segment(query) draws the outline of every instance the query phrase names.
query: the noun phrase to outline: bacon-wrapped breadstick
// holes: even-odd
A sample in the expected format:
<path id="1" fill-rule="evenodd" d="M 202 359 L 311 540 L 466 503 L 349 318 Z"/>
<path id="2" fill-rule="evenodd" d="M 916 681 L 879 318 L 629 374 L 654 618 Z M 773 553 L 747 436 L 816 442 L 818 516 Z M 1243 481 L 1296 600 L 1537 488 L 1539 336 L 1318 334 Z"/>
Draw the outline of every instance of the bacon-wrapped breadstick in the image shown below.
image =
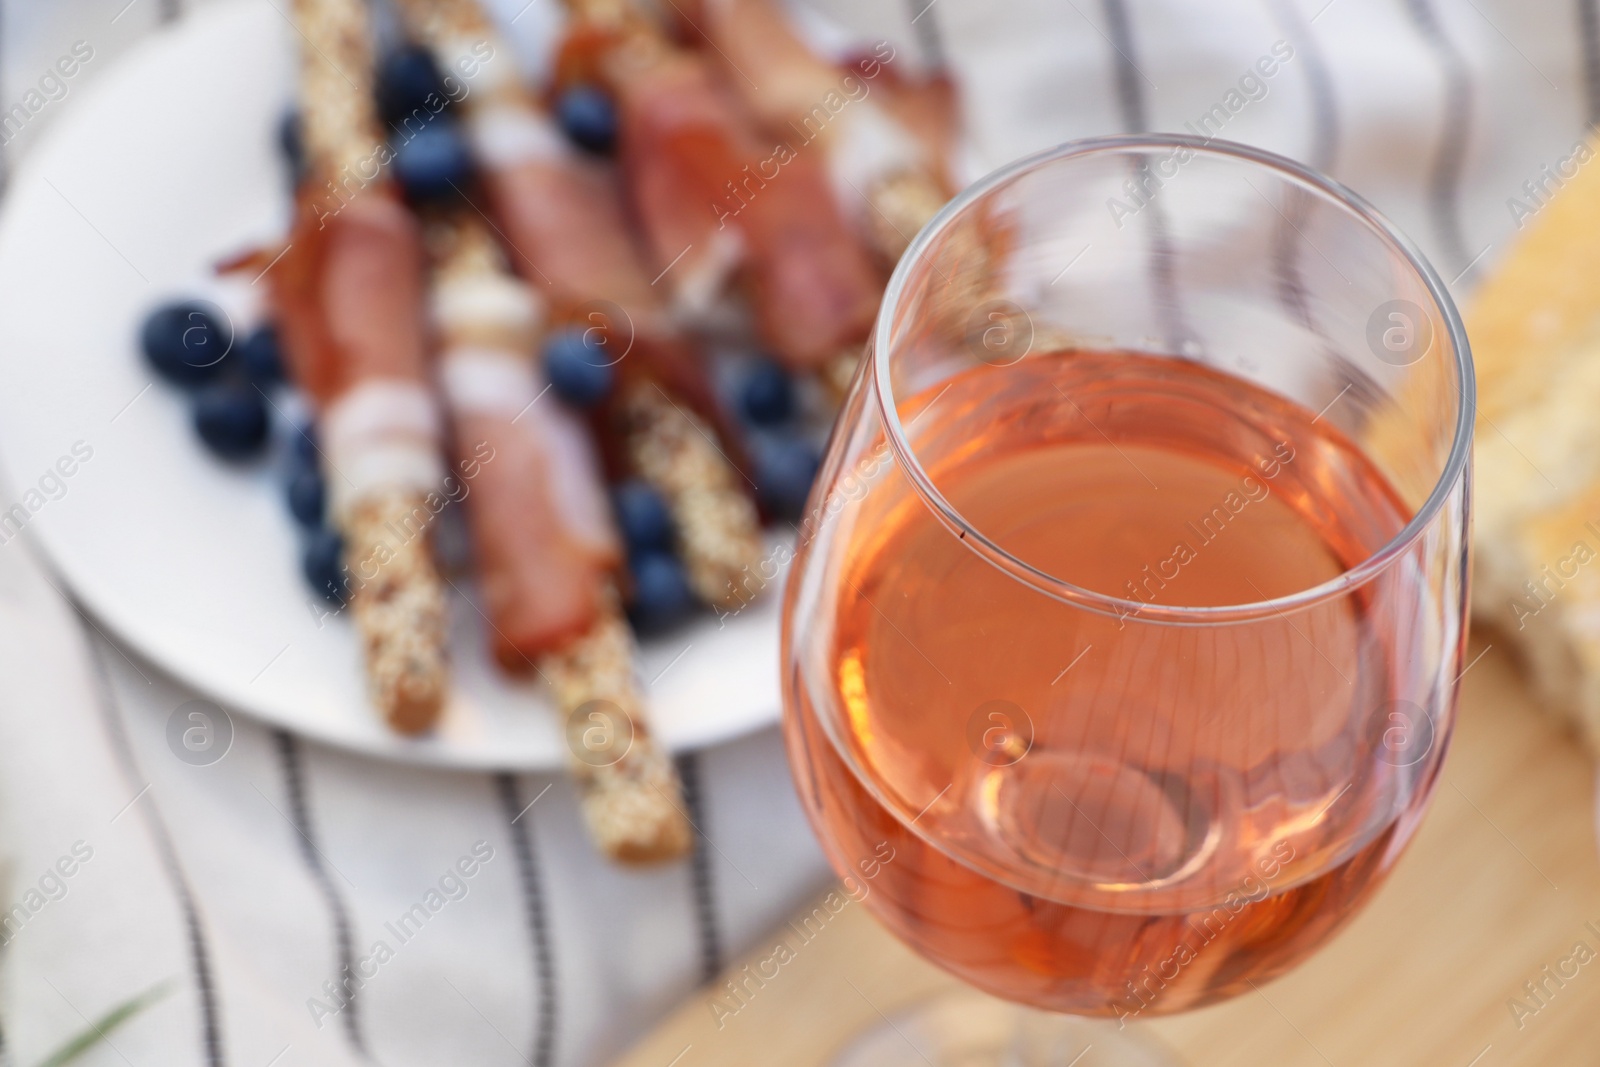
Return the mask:
<path id="1" fill-rule="evenodd" d="M 468 504 L 481 587 L 494 631 L 495 657 L 506 670 L 524 669 L 537 657 L 586 633 L 600 616 L 603 587 L 621 560 L 620 544 L 612 528 L 598 465 L 582 424 L 554 401 L 540 403 L 542 387 L 530 362 L 541 328 L 542 312 L 527 287 L 503 268 L 499 251 L 480 222 L 457 211 L 429 225 L 434 267 L 431 309 L 439 351 L 438 376 L 451 416 L 454 448 L 459 459 L 469 459 L 481 448 L 489 449 L 495 460 L 482 466 Z"/>
<path id="2" fill-rule="evenodd" d="M 629 199 L 644 231 L 655 267 L 672 284 L 677 309 L 694 313 L 721 290 L 735 266 L 743 266 L 760 334 L 792 369 L 820 368 L 845 349 L 858 349 L 873 321 L 883 285 L 863 246 L 842 217 L 819 155 L 767 144 L 722 87 L 703 55 L 675 46 L 655 25 L 607 0 L 567 0 L 576 21 L 558 61 L 558 78 L 596 81 L 608 87 L 620 114 L 620 148 Z"/>
<path id="3" fill-rule="evenodd" d="M 622 443 L 626 464 L 661 493 L 673 514 L 680 549 L 691 588 L 703 602 L 717 607 L 741 603 L 749 572 L 760 560 L 762 545 L 756 509 L 738 484 L 738 472 L 715 444 L 706 426 L 692 413 L 683 409 L 653 380 L 639 379 L 625 383 L 608 411 Z"/>
<path id="4" fill-rule="evenodd" d="M 673 6 L 682 34 L 708 42 L 707 61 L 721 65 L 725 84 L 735 91 L 765 133 L 798 152 L 822 152 L 834 195 L 844 216 L 886 269 L 893 267 L 916 234 L 954 194 L 951 163 L 957 142 L 957 102 L 952 81 L 943 71 L 914 80 L 889 67 L 895 51 L 884 41 L 847 68 L 840 68 L 813 53 L 772 0 L 685 0 Z M 824 383 L 841 396 L 855 371 L 859 353 L 846 350 L 822 369 Z M 745 69 L 760 71 L 760 90 L 743 75 Z"/>
<path id="5" fill-rule="evenodd" d="M 546 296 L 555 318 L 566 320 L 604 303 L 615 307 L 625 322 L 582 320 L 581 325 L 603 327 L 617 346 L 633 348 L 617 367 L 620 386 L 603 416 L 618 438 L 620 461 L 656 486 L 674 514 L 681 553 L 695 594 L 718 606 L 736 601 L 747 568 L 760 558 L 759 518 L 741 486 L 733 460 L 716 445 L 712 428 L 727 430 L 710 389 L 644 269 L 623 218 L 614 177 L 604 166 L 578 157 L 531 96 L 512 79 L 502 75 L 462 102 L 492 207 L 507 231 L 509 253 L 534 290 Z M 496 32 L 474 0 L 401 0 L 408 28 L 446 63 Z M 495 54 L 511 54 L 497 42 Z"/>
<path id="6" fill-rule="evenodd" d="M 688 33 L 702 35 L 712 46 L 706 58 L 725 67 L 725 83 L 734 89 L 768 134 L 782 139 L 797 151 L 822 150 L 840 207 L 872 249 L 890 266 L 897 261 L 917 232 L 954 193 L 948 162 L 956 139 L 953 85 L 941 72 L 914 83 L 887 69 L 895 54 L 885 41 L 852 68 L 842 70 L 811 51 L 771 0 L 684 0 L 678 8 Z M 740 73 L 743 69 L 760 71 L 759 91 Z"/>
<path id="7" fill-rule="evenodd" d="M 380 174 L 383 150 L 371 104 L 371 61 L 361 0 L 295 0 L 295 18 L 303 40 L 300 92 L 310 178 L 300 186 L 291 237 L 270 276 L 277 320 L 292 373 L 318 409 L 334 519 L 344 536 L 352 611 L 363 642 L 366 673 L 374 701 L 395 730 L 420 733 L 436 723 L 447 689 L 444 591 L 430 552 L 430 526 L 441 505 L 440 422 L 427 377 L 422 313 L 424 264 L 417 225 Z"/>
<path id="8" fill-rule="evenodd" d="M 470 208 L 460 208 L 432 226 L 434 261 L 433 316 L 440 346 L 439 375 L 451 411 L 457 455 L 474 456 L 482 443 L 493 449 L 494 462 L 483 465 L 468 506 L 478 572 L 500 662 L 511 670 L 534 663 L 548 682 L 565 720 L 585 817 L 597 846 L 618 861 L 641 863 L 676 858 L 689 848 L 691 837 L 673 764 L 651 739 L 634 673 L 633 641 L 620 613 L 611 573 L 622 560 L 586 427 L 553 400 L 540 401 L 543 387 L 533 363 L 541 312 L 527 286 L 510 273 L 486 228 Z M 585 708 L 600 709 L 603 720 L 620 713 L 627 723 L 604 722 L 608 744 L 598 753 L 584 743 L 592 726 Z"/>

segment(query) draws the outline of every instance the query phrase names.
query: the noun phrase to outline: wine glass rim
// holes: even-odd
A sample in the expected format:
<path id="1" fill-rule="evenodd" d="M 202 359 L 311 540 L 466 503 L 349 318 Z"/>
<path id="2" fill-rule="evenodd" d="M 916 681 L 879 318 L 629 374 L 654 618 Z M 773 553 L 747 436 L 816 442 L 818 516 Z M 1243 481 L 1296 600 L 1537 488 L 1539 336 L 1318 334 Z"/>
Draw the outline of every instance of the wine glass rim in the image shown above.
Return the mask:
<path id="1" fill-rule="evenodd" d="M 1401 557 L 1429 528 L 1468 469 L 1476 404 L 1476 382 L 1465 326 L 1443 280 L 1414 243 L 1363 197 L 1331 178 L 1284 156 L 1237 142 L 1178 134 L 1104 135 L 1074 140 L 1022 157 L 977 180 L 948 202 L 913 239 L 892 273 L 872 335 L 871 375 L 887 442 L 923 502 L 952 531 L 961 534 L 966 545 L 1015 578 L 1051 597 L 1101 613 L 1148 622 L 1202 625 L 1250 620 L 1304 608 L 1340 596 L 1372 579 Z M 1021 176 L 1044 165 L 1090 155 L 1166 148 L 1184 149 L 1260 166 L 1321 192 L 1377 233 L 1417 274 L 1442 317 L 1454 355 L 1459 399 L 1451 450 L 1430 493 L 1406 525 L 1378 550 L 1325 582 L 1288 595 L 1235 605 L 1205 606 L 1160 605 L 1101 593 L 1066 582 L 1009 553 L 968 521 L 935 486 L 909 443 L 894 398 L 889 366 L 894 319 L 912 270 L 936 239 L 974 203 Z"/>

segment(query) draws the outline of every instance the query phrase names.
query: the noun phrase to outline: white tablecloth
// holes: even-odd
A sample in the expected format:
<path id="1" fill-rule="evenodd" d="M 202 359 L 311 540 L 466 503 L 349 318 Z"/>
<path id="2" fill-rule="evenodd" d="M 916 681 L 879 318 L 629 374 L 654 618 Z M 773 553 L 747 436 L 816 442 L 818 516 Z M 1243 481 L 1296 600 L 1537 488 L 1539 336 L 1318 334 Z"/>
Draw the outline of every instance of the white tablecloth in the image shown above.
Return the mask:
<path id="1" fill-rule="evenodd" d="M 0 906 L 15 917 L 0 954 L 0 1061 L 26 1067 L 114 1003 L 165 981 L 171 992 L 83 1060 L 88 1064 L 237 1065 L 601 1064 L 827 878 L 790 787 L 775 731 L 700 753 L 688 768 L 699 781 L 704 844 L 696 863 L 650 874 L 623 873 L 599 860 L 581 834 L 571 788 L 562 778 L 446 773 L 376 763 L 279 734 L 237 715 L 229 755 L 206 768 L 176 760 L 164 736 L 171 711 L 196 695 L 125 652 L 76 613 L 21 540 L 0 547 Z M 962 84 L 979 168 L 1076 136 L 1139 129 L 1180 130 L 1220 103 L 1230 111 L 1224 135 L 1310 161 L 1357 188 L 1415 237 L 1460 292 L 1503 250 L 1550 180 L 1600 113 L 1600 46 L 1594 0 L 1014 0 L 817 0 L 833 18 L 916 54 L 941 45 Z M 81 78 L 98 77 L 177 5 L 169 0 L 10 0 L 0 21 L 0 109 L 21 101 L 76 40 L 96 49 Z M 73 100 L 69 89 L 4 140 L 13 160 Z M 343 959 L 365 977 L 351 1007 L 332 996 Z M 1243 81 L 1280 40 L 1294 50 L 1269 79 Z M 496 4 L 508 21 L 526 0 Z"/>

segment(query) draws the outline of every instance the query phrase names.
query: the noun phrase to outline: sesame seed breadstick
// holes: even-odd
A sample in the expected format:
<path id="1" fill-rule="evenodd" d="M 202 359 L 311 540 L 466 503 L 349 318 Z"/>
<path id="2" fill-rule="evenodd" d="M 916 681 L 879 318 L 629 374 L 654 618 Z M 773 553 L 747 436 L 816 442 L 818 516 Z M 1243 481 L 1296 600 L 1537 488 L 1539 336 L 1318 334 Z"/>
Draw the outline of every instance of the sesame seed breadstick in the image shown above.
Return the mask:
<path id="1" fill-rule="evenodd" d="M 396 201 L 383 176 L 365 177 L 385 149 L 373 101 L 373 64 L 362 0 L 295 0 L 294 15 L 302 40 L 299 92 L 310 175 L 302 187 L 293 235 L 271 279 L 289 364 L 322 415 L 334 520 L 344 535 L 352 614 L 361 639 L 370 694 L 389 724 L 402 733 L 423 733 L 437 721 L 448 692 L 445 592 L 431 555 L 430 530 L 442 474 L 437 449 L 437 417 L 426 382 L 419 299 L 422 263 L 416 225 Z"/>
<path id="2" fill-rule="evenodd" d="M 366 11 L 360 0 L 294 0 L 294 18 L 301 35 L 299 95 L 303 134 L 308 158 L 331 174 L 339 174 L 363 160 L 370 158 L 383 140 L 373 98 L 374 66 Z"/>
<path id="3" fill-rule="evenodd" d="M 455 38 L 466 36 L 485 38 L 499 35 L 492 22 L 476 0 L 397 0 L 397 5 L 407 30 L 414 38 L 431 49 L 439 46 Z"/>
<path id="4" fill-rule="evenodd" d="M 866 228 L 865 236 L 876 254 L 889 264 L 897 263 L 915 236 L 951 198 L 946 187 L 930 169 L 918 166 L 909 166 L 891 172 L 876 180 L 863 192 L 872 210 L 862 214 Z"/>
<path id="5" fill-rule="evenodd" d="M 499 454 L 467 500 L 491 622 L 510 653 L 534 661 L 557 702 L 590 836 L 605 854 L 624 863 L 650 863 L 678 858 L 693 844 L 675 768 L 649 734 L 644 698 L 635 679 L 636 650 L 620 609 L 610 570 L 620 563 L 597 467 L 571 471 L 575 456 L 550 446 L 567 415 L 551 399 L 540 403 L 541 383 L 533 363 L 539 316 L 516 313 L 517 300 L 533 302 L 521 280 L 512 275 L 482 219 L 468 207 L 452 211 L 435 223 L 435 321 L 441 335 L 441 372 L 457 428 L 457 451 L 465 451 L 465 434 L 485 436 Z M 562 485 L 561 476 L 577 474 L 584 482 Z"/>
<path id="6" fill-rule="evenodd" d="M 679 546 L 693 591 L 705 602 L 722 607 L 742 602 L 740 580 L 760 557 L 762 547 L 755 507 L 737 483 L 733 466 L 719 453 L 706 427 L 652 382 L 631 383 L 618 403 L 618 419 L 628 460 L 642 477 L 664 495 L 677 522 Z"/>
<path id="7" fill-rule="evenodd" d="M 659 23 L 637 11 L 617 22 L 609 4 L 569 0 L 570 19 L 562 59 L 565 78 L 583 69 L 612 96 L 619 116 L 618 151 L 624 163 L 621 175 L 652 270 L 683 320 L 710 325 L 710 311 L 738 277 L 766 349 L 795 372 L 812 373 L 846 345 L 866 339 L 882 293 L 882 280 L 869 252 L 840 210 L 823 155 L 771 139 L 732 90 L 711 58 L 670 38 Z"/>
<path id="8" fill-rule="evenodd" d="M 950 128 L 946 112 L 932 105 L 946 103 L 947 80 L 939 79 L 914 87 L 899 84 L 896 74 L 886 72 L 895 55 L 884 43 L 863 59 L 863 73 L 842 67 L 813 52 L 776 0 L 684 0 L 679 4 L 656 11 L 669 18 L 674 17 L 711 46 L 706 57 L 721 66 L 725 81 L 767 133 L 805 153 L 819 152 L 826 156 L 833 192 L 845 216 L 884 265 L 896 264 L 911 240 L 951 197 L 953 190 L 945 172 Z M 762 70 L 759 90 L 741 71 Z M 824 101 L 846 101 L 832 108 Z"/>
<path id="9" fill-rule="evenodd" d="M 490 193 L 514 244 L 549 283 L 555 302 L 577 306 L 597 300 L 616 301 L 637 332 L 636 355 L 621 366 L 622 396 L 613 407 L 628 464 L 664 496 L 678 526 L 680 551 L 695 593 L 717 606 L 738 599 L 737 582 L 760 558 L 762 547 L 758 512 L 742 490 L 734 464 L 719 449 L 703 412 L 684 402 L 685 391 L 672 375 L 695 370 L 693 360 L 672 356 L 681 345 L 634 250 L 613 189 L 597 183 L 584 162 L 574 158 L 531 96 L 512 79 L 501 77 L 492 93 L 468 95 L 461 103 L 471 123 L 480 118 L 489 130 L 521 129 L 521 152 L 481 152 Z M 408 29 L 441 54 L 467 40 L 491 40 L 497 54 L 508 54 L 476 0 L 399 0 Z M 582 242 L 592 254 L 573 263 L 574 227 L 581 227 Z"/>
<path id="10" fill-rule="evenodd" d="M 607 587 L 607 604 L 598 623 L 570 647 L 541 659 L 539 665 L 565 718 L 567 747 L 573 755 L 571 767 L 580 787 L 583 812 L 593 839 L 608 856 L 626 863 L 645 864 L 675 859 L 689 852 L 693 833 L 683 808 L 682 789 L 675 767 L 648 731 L 644 698 L 634 678 L 635 649 L 632 635 L 619 610 L 614 589 Z"/>
<path id="11" fill-rule="evenodd" d="M 395 553 L 376 569 L 375 577 L 352 593 L 351 606 L 363 648 L 366 672 L 371 696 L 395 730 L 409 734 L 424 732 L 434 724 L 447 695 L 448 674 L 445 651 L 446 629 L 445 593 L 425 536 L 398 541 L 390 532 L 426 510 L 423 494 L 400 490 L 370 494 L 355 503 L 343 524 L 347 561 L 375 558 L 383 545 Z"/>

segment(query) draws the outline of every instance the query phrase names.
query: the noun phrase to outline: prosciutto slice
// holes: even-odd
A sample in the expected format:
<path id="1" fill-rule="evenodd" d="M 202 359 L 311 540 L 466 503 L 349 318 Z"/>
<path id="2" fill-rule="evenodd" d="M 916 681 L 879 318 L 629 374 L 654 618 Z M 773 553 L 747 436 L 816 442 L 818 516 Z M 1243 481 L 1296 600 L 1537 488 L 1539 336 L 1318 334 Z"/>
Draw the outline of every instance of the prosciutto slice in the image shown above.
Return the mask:
<path id="1" fill-rule="evenodd" d="M 870 328 L 881 291 L 881 278 L 841 213 L 820 156 L 760 137 L 751 118 L 720 84 L 703 56 L 674 46 L 639 22 L 608 32 L 578 32 L 566 42 L 565 68 L 595 71 L 617 100 L 621 123 L 621 160 L 628 201 L 646 237 L 650 261 L 672 287 L 677 306 L 691 313 L 699 311 L 739 266 L 748 283 L 760 333 L 777 354 L 795 369 L 816 369 L 848 346 L 859 345 Z"/>
<path id="2" fill-rule="evenodd" d="M 704 45 L 704 58 L 721 69 L 724 83 L 732 89 L 766 135 L 823 156 L 837 204 L 861 237 L 892 262 L 922 225 L 954 193 L 953 160 L 958 141 L 958 104 L 952 80 L 942 72 L 920 75 L 908 71 L 892 46 L 884 41 L 845 64 L 835 64 L 814 53 L 800 38 L 786 15 L 770 0 L 687 0 L 675 9 L 682 34 Z M 742 73 L 747 70 L 760 70 L 760 90 Z"/>
<path id="3" fill-rule="evenodd" d="M 600 470 L 584 426 L 546 394 L 531 357 L 542 315 L 526 287 L 502 271 L 489 238 L 480 225 L 459 217 L 452 225 L 451 248 L 438 260 L 432 312 L 440 340 L 439 379 L 452 419 L 454 451 L 459 465 L 475 464 L 478 473 L 466 499 L 479 579 L 497 660 L 507 670 L 525 670 L 545 654 L 565 647 L 596 625 L 611 572 L 622 563 L 619 543 L 611 522 Z"/>
<path id="4" fill-rule="evenodd" d="M 700 360 L 668 311 L 663 284 L 652 284 L 640 251 L 629 230 L 616 177 L 610 169 L 576 155 L 543 112 L 526 102 L 498 103 L 473 114 L 470 122 L 492 212 L 502 223 L 507 237 L 507 254 L 534 291 L 547 297 L 555 319 L 598 331 L 615 356 L 617 372 L 625 381 L 654 381 L 719 431 L 731 461 L 745 466 L 737 429 L 716 397 Z"/>

